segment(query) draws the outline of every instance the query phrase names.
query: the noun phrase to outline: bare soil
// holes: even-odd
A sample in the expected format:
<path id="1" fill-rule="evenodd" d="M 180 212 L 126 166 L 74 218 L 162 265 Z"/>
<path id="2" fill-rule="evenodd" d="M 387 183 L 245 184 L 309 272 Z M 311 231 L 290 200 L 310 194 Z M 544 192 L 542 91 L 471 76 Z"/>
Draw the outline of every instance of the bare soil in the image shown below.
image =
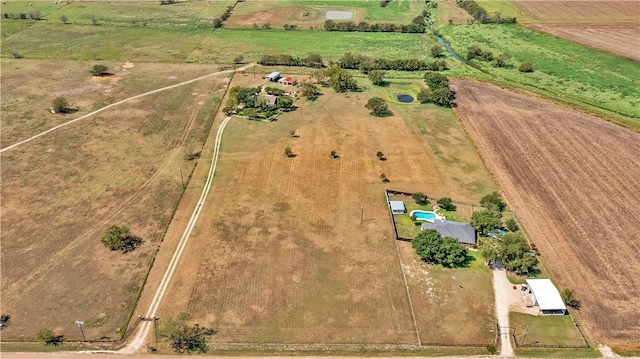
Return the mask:
<path id="1" fill-rule="evenodd" d="M 187 178 L 196 162 L 184 162 L 184 151 L 197 150 L 201 145 L 211 120 L 210 114 L 215 109 L 224 90 L 224 79 L 211 78 L 125 104 L 54 132 L 2 154 L 2 311 L 11 315 L 11 324 L 1 332 L 5 340 L 33 340 L 39 328 L 50 327 L 71 340 L 79 338 L 80 334 L 74 320 L 84 320 L 87 339 L 119 340 L 118 329 L 125 324 L 164 232 L 182 192 L 180 171 Z M 105 228 L 111 224 L 128 225 L 134 234 L 145 240 L 141 247 L 128 254 L 108 251 L 100 242 L 100 237 Z M 15 133 L 35 134 L 28 115 L 16 108 L 13 113 L 24 116 L 26 122 Z M 55 88 L 58 74 L 33 80 L 43 84 L 41 88 Z M 31 98 L 19 86 L 8 96 L 14 99 Z M 117 94 L 133 89 L 116 89 L 121 82 L 109 84 Z M 172 83 L 192 78 L 178 78 L 184 72 L 176 71 Z M 30 79 L 26 74 L 19 74 L 23 78 Z"/>
<path id="2" fill-rule="evenodd" d="M 536 20 L 547 22 L 582 23 L 638 23 L 640 19 L 637 14 L 640 14 L 640 2 L 636 1 L 514 1 L 513 3 L 527 13 Z"/>
<path id="3" fill-rule="evenodd" d="M 455 180 L 446 179 L 446 168 L 420 134 L 419 128 L 407 125 L 412 121 L 399 117 L 375 118 L 363 107 L 371 93 L 336 94 L 327 89 L 315 104 L 299 99 L 300 110 L 281 116 L 277 122 L 265 123 L 236 118 L 228 124 L 224 134 L 221 157 L 210 197 L 183 256 L 182 262 L 160 308 L 160 318 L 174 318 L 181 312 L 187 313 L 191 321 L 215 328 L 218 332 L 211 340 L 217 343 L 376 343 L 415 344 L 417 339 L 402 272 L 383 193 L 385 187 L 425 191 L 425 185 L 437 193 L 452 192 L 475 198 Z M 460 155 L 462 162 L 471 161 L 477 166 L 471 177 L 489 178 L 467 142 L 468 153 Z M 442 141 L 468 141 L 449 112 L 454 128 Z M 414 105 L 422 115 L 436 121 L 442 110 L 428 106 Z M 233 84 L 252 84 L 252 77 L 238 75 Z M 283 154 L 284 147 L 291 147 L 296 157 L 287 159 Z M 392 182 L 384 185 L 378 176 L 384 171 Z M 380 149 L 389 160 L 380 162 L 374 154 Z M 291 138 L 287 133 L 294 128 L 299 138 Z M 329 154 L 333 149 L 340 157 L 333 160 Z M 393 107 L 399 114 L 408 111 Z M 361 224 L 361 209 L 364 204 L 364 216 Z M 458 171 L 456 163 L 451 171 Z"/>
<path id="4" fill-rule="evenodd" d="M 602 50 L 638 61 L 640 61 L 640 25 L 572 25 L 550 24 L 532 24 L 527 27 L 544 32 Z"/>
<path id="5" fill-rule="evenodd" d="M 522 226 L 540 251 L 542 259 L 561 289 L 573 289 L 582 304 L 578 314 L 589 333 L 598 340 L 610 345 L 637 345 L 637 334 L 640 330 L 640 313 L 636 308 L 640 297 L 637 289 L 640 284 L 640 267 L 636 265 L 640 250 L 640 229 L 636 215 L 640 210 L 640 134 L 589 115 L 566 109 L 541 100 L 529 98 L 481 83 L 468 81 L 455 81 L 453 87 L 457 93 L 457 113 L 485 161 Z"/>

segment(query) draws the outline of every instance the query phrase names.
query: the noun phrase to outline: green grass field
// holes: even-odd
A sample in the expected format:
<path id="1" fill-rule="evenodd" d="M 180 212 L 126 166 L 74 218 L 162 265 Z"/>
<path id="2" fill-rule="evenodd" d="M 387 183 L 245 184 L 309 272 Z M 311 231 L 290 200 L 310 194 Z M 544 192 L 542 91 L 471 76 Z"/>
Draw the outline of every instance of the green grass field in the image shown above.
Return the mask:
<path id="1" fill-rule="evenodd" d="M 581 346 L 586 344 L 575 326 L 570 315 L 559 316 L 555 315 L 543 315 L 537 316 L 521 313 L 509 312 L 510 327 L 515 328 L 518 343 L 530 344 L 549 345 L 570 345 Z"/>
<path id="2" fill-rule="evenodd" d="M 463 25 L 459 26 L 444 26 L 440 30 L 444 37 L 449 40 L 456 51 L 465 57 L 468 46 L 479 44 L 483 49 L 492 51 L 495 57 L 504 52 L 512 54 L 512 68 L 494 68 L 487 62 L 474 62 L 484 70 L 495 76 L 494 81 L 517 87 L 523 87 L 546 96 L 558 99 L 566 103 L 589 108 L 617 117 L 631 126 L 640 126 L 640 89 L 637 85 L 637 80 L 640 76 L 640 69 L 636 62 L 578 45 L 564 40 L 541 34 L 513 25 Z M 516 68 L 523 61 L 531 61 L 535 69 L 534 73 L 521 73 Z"/>
<path id="3" fill-rule="evenodd" d="M 601 353 L 596 350 L 592 349 L 515 349 L 515 353 L 520 357 L 535 358 L 597 358 L 601 357 Z"/>
<path id="4" fill-rule="evenodd" d="M 386 7 L 380 7 L 380 0 L 357 0 L 353 1 L 343 0 L 295 0 L 291 3 L 301 4 L 308 6 L 315 6 L 335 8 L 356 9 L 364 9 L 366 12 L 365 20 L 384 21 L 403 23 L 409 23 L 414 17 L 418 15 L 424 6 L 423 2 L 412 0 L 397 0 L 393 1 Z M 417 7 L 421 10 L 416 11 Z"/>

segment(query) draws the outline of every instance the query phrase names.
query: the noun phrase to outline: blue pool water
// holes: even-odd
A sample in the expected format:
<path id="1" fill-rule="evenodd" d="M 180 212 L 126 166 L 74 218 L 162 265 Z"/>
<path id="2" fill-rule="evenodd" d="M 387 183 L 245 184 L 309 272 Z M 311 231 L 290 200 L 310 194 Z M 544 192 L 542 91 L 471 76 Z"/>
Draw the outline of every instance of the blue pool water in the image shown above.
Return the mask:
<path id="1" fill-rule="evenodd" d="M 436 216 L 437 215 L 433 212 L 415 212 L 413 215 L 415 216 L 416 220 L 427 220 L 432 222 L 435 220 Z"/>

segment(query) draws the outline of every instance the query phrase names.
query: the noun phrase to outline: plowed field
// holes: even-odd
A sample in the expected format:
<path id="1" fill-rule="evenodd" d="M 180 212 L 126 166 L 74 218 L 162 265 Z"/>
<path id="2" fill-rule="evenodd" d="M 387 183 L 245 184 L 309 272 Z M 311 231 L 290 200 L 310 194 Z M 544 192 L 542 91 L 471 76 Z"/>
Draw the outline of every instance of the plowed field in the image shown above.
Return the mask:
<path id="1" fill-rule="evenodd" d="M 528 26 L 533 29 L 544 32 L 595 48 L 604 50 L 621 56 L 640 61 L 640 25 L 580 25 L 536 24 Z"/>
<path id="2" fill-rule="evenodd" d="M 571 288 L 582 303 L 579 313 L 588 331 L 598 340 L 616 345 L 637 344 L 640 334 L 640 312 L 637 305 L 640 301 L 640 267 L 637 263 L 640 253 L 640 223 L 637 218 L 640 210 L 640 135 L 595 117 L 562 108 L 553 104 L 515 94 L 496 87 L 469 81 L 458 81 L 453 84 L 457 95 L 457 113 L 524 228 L 541 252 L 541 258 L 559 284 L 560 289 Z"/>
<path id="3" fill-rule="evenodd" d="M 549 21 L 558 22 L 570 22 L 611 23 L 632 22 L 637 24 L 640 20 L 637 14 L 640 14 L 640 2 L 636 1 L 514 1 L 515 4 L 536 20 L 547 22 Z"/>

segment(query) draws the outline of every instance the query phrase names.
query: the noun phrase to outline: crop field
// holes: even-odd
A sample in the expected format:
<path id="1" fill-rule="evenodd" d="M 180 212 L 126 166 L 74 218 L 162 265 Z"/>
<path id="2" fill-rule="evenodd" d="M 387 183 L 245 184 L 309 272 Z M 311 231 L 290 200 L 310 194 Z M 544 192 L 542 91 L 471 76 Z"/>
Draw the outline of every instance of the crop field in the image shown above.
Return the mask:
<path id="1" fill-rule="evenodd" d="M 196 163 L 184 161 L 185 151 L 196 151 L 201 147 L 225 87 L 225 78 L 210 78 L 123 104 L 3 153 L 2 160 L 2 310 L 11 316 L 11 324 L 2 330 L 3 340 L 33 340 L 38 330 L 44 327 L 54 328 L 71 341 L 81 337 L 74 320 L 85 320 L 85 334 L 89 340 L 114 340 L 119 338 L 133 308 L 149 267 L 182 193 L 181 170 L 187 178 Z M 148 64 L 130 66 L 127 73 L 114 74 L 98 86 L 87 76 L 90 63 L 3 61 L 3 107 L 7 101 L 16 106 L 8 110 L 3 109 L 3 133 L 12 141 L 30 135 L 61 121 L 47 118 L 61 116 L 37 112 L 36 89 L 43 91 L 76 91 L 67 95 L 76 103 L 86 96 L 86 107 L 90 108 L 111 96 L 125 96 L 139 89 L 126 78 L 152 77 L 154 73 L 158 78 L 149 81 L 158 86 L 165 82 L 175 83 L 196 77 L 204 68 L 199 65 L 160 69 Z M 142 245 L 130 254 L 111 252 L 99 242 L 103 231 L 111 224 L 127 225 L 135 235 L 143 239 Z"/>
<path id="2" fill-rule="evenodd" d="M 528 1 L 514 1 L 512 2 L 535 20 L 547 23 L 553 22 L 564 23 L 587 23 L 591 24 L 604 23 L 640 23 L 640 19 L 637 14 L 640 14 L 640 2 L 636 1 L 545 1 Z"/>
<path id="3" fill-rule="evenodd" d="M 276 122 L 266 123 L 234 118 L 226 128 L 213 191 L 186 249 L 181 264 L 161 306 L 159 316 L 167 319 L 186 312 L 191 321 L 215 328 L 219 332 L 210 339 L 217 343 L 327 343 L 342 344 L 365 343 L 417 344 L 417 336 L 383 192 L 385 187 L 441 194 L 477 201 L 489 189 L 479 185 L 491 180 L 450 110 L 424 105 L 391 105 L 397 116 L 373 118 L 363 106 L 371 95 L 384 95 L 379 87 L 361 93 L 337 94 L 327 88 L 317 102 L 298 100 L 298 111 L 282 115 Z M 493 302 L 490 285 L 477 289 L 473 326 L 468 318 L 463 329 L 450 330 L 471 314 L 442 309 L 455 306 L 460 297 L 451 294 L 447 283 L 433 280 L 435 294 L 448 299 L 420 309 L 419 328 L 425 327 L 422 341 L 486 342 L 492 320 Z M 428 278 L 446 276 L 419 264 L 408 251 L 401 256 L 416 272 L 410 287 L 413 296 L 422 298 Z M 462 279 L 464 284 L 490 280 L 490 274 L 470 270 Z M 234 84 L 256 84 L 251 75 L 236 76 Z M 448 325 L 430 321 L 428 314 L 437 311 L 441 319 L 451 320 Z M 282 152 L 288 145 L 296 155 L 287 159 Z M 378 178 L 383 171 L 392 182 L 385 184 Z M 383 151 L 388 161 L 377 160 L 376 151 Z M 294 128 L 299 138 L 291 138 L 287 133 Z M 332 159 L 328 153 L 336 151 L 340 158 Z"/>
<path id="4" fill-rule="evenodd" d="M 580 25 L 532 24 L 527 26 L 535 30 L 544 32 L 595 48 L 638 61 L 640 61 L 640 29 L 640 25 Z"/>
<path id="5" fill-rule="evenodd" d="M 640 252 L 640 231 L 636 214 L 640 212 L 640 134 L 589 115 L 562 108 L 553 104 L 515 94 L 492 86 L 470 81 L 455 81 L 454 86 L 457 96 L 457 113 L 522 225 L 539 250 L 542 259 L 561 289 L 573 289 L 582 306 L 577 313 L 589 335 L 612 346 L 637 346 L 640 318 L 637 308 L 640 268 L 635 264 Z"/>
<path id="6" fill-rule="evenodd" d="M 495 68 L 486 62 L 474 61 L 480 67 L 494 76 L 494 81 L 498 81 L 510 86 L 516 85 L 572 105 L 579 105 L 605 114 L 628 126 L 638 128 L 640 124 L 640 89 L 636 84 L 640 71 L 637 62 L 585 47 L 571 42 L 535 32 L 518 26 L 506 25 L 462 25 L 458 26 L 444 26 L 440 30 L 444 37 L 452 41 L 455 51 L 465 56 L 468 47 L 477 44 L 484 50 L 491 50 L 495 56 L 507 51 L 513 56 L 510 61 L 512 66 L 504 68 Z M 525 61 L 530 61 L 535 69 L 533 73 L 522 73 L 517 70 L 518 65 Z"/>
<path id="7" fill-rule="evenodd" d="M 215 31 L 199 29 L 172 29 L 141 27 L 119 27 L 51 24 L 39 23 L 16 33 L 2 40 L 2 57 L 10 57 L 12 51 L 17 51 L 26 58 L 84 60 L 98 59 L 108 61 L 119 61 L 177 63 L 232 63 L 234 58 L 239 55 L 244 55 L 246 61 L 257 61 L 261 53 L 283 53 L 302 56 L 314 52 L 329 57 L 337 58 L 347 52 L 361 53 L 388 58 L 428 57 L 428 48 L 436 41 L 426 35 L 391 33 L 348 33 L 344 32 L 265 30 L 235 29 L 223 29 Z M 100 46 L 96 48 L 95 43 L 100 41 Z"/>
<path id="8" fill-rule="evenodd" d="M 381 8 L 379 0 L 345 1 L 324 0 L 304 1 L 247 1 L 238 3 L 231 16 L 226 23 L 226 27 L 251 27 L 255 24 L 261 26 L 268 23 L 272 28 L 280 29 L 286 24 L 296 24 L 300 29 L 321 28 L 327 19 L 325 13 L 332 10 L 353 12 L 353 18 L 347 20 L 357 23 L 361 21 L 376 22 L 391 22 L 401 24 L 407 24 L 424 9 L 424 2 L 409 0 L 398 0 L 391 2 L 387 7 Z"/>

